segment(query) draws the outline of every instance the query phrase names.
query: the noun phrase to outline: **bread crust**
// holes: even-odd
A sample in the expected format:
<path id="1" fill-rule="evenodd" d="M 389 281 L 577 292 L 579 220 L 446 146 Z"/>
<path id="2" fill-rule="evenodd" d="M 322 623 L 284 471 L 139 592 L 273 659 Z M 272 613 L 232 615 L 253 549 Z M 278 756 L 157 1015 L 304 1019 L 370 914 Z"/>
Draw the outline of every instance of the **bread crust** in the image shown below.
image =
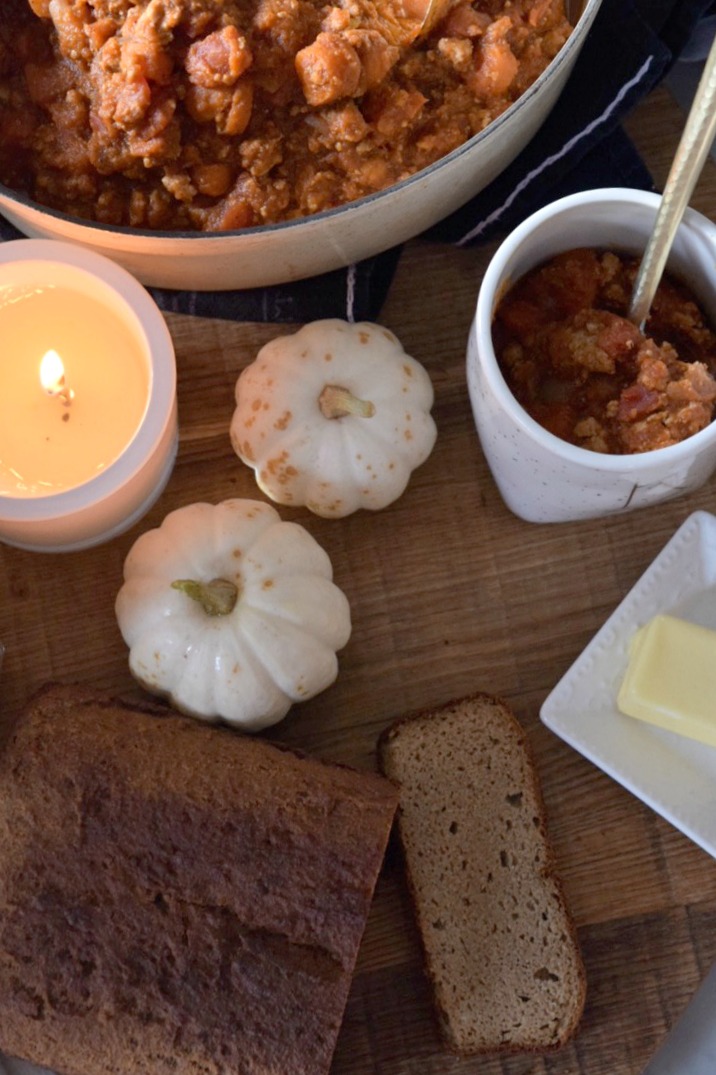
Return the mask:
<path id="1" fill-rule="evenodd" d="M 447 1048 L 457 1056 L 484 1055 L 511 1055 L 524 1052 L 547 1055 L 561 1049 L 576 1033 L 585 1006 L 587 982 L 575 924 L 568 907 L 548 831 L 548 818 L 531 744 L 527 735 L 505 699 L 485 692 L 475 692 L 434 707 L 428 707 L 412 711 L 397 718 L 383 732 L 378 739 L 378 756 L 381 771 L 400 786 L 406 779 L 393 755 L 406 729 L 425 728 L 429 735 L 438 735 L 441 723 L 454 718 L 460 712 L 475 714 L 487 709 L 496 714 L 511 738 L 514 750 L 521 755 L 523 788 L 532 804 L 536 821 L 535 838 L 541 847 L 540 875 L 548 882 L 560 928 L 564 933 L 564 953 L 571 965 L 571 992 L 565 1000 L 567 1016 L 563 1020 L 556 1035 L 549 1039 L 534 1037 L 531 1041 L 491 1040 L 478 1045 L 461 1038 L 454 1025 L 454 1015 L 445 999 L 444 971 L 439 967 L 430 920 L 435 914 L 435 891 L 428 900 L 410 823 L 410 815 L 432 809 L 427 803 L 407 802 L 402 788 L 397 815 L 397 828 L 403 853 L 407 886 L 419 932 L 425 973 L 429 983 L 439 1031 Z M 421 849 L 428 859 L 440 850 L 431 845 Z"/>
<path id="2" fill-rule="evenodd" d="M 397 802 L 396 789 L 381 776 L 323 762 L 224 727 L 205 725 L 153 704 L 136 706 L 74 687 L 49 686 L 36 695 L 19 720 L 0 759 L 0 1050 L 71 1075 L 218 1075 L 327 1075 L 359 947 Z"/>

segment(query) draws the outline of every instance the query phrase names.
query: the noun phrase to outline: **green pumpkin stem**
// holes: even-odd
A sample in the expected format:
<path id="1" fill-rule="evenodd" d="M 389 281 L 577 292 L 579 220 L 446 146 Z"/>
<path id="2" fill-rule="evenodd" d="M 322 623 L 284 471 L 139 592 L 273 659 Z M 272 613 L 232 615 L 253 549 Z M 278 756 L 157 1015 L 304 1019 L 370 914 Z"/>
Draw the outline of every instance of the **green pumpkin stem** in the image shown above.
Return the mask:
<path id="1" fill-rule="evenodd" d="M 224 616 L 230 614 L 237 602 L 239 594 L 238 587 L 231 581 L 221 578 L 217 578 L 208 583 L 204 583 L 190 579 L 184 579 L 176 580 L 171 583 L 171 587 L 182 592 L 201 605 L 205 613 L 210 616 Z"/>
<path id="2" fill-rule="evenodd" d="M 353 415 L 360 417 L 369 418 L 375 414 L 375 406 L 372 402 L 360 399 L 352 394 L 349 389 L 340 386 L 328 384 L 324 387 L 318 399 L 319 407 L 325 418 L 332 419 Z"/>

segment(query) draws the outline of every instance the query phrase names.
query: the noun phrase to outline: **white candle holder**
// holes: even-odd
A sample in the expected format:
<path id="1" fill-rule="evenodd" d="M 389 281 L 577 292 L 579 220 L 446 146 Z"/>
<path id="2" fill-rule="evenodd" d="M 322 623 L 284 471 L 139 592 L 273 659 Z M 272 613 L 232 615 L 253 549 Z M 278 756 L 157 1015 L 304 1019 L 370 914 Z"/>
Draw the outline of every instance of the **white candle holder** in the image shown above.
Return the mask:
<path id="1" fill-rule="evenodd" d="M 119 456 L 102 471 L 75 486 L 46 495 L 28 496 L 0 495 L 0 541 L 28 550 L 50 552 L 75 551 L 104 543 L 130 528 L 151 508 L 165 487 L 174 466 L 178 443 L 175 358 L 172 340 L 163 316 L 143 286 L 125 270 L 103 256 L 74 245 L 52 240 L 24 239 L 0 244 L 0 286 L 33 279 L 41 286 L 71 288 L 93 302 L 103 304 L 126 325 L 147 367 L 147 400 L 139 426 Z"/>

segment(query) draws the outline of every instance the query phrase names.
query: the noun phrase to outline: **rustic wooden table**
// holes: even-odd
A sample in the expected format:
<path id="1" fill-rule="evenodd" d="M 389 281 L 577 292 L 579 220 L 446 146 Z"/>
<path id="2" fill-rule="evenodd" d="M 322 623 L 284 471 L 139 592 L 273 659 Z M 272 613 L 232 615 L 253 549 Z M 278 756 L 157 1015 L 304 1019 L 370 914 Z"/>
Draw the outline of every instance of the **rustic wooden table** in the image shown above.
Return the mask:
<path id="1" fill-rule="evenodd" d="M 335 686 L 292 712 L 275 736 L 329 758 L 364 767 L 374 767 L 376 737 L 395 716 L 479 689 L 507 697 L 532 740 L 538 761 L 562 878 L 577 922 L 588 974 L 588 1004 L 575 1042 L 555 1057 L 457 1060 L 443 1052 L 435 1030 L 398 856 L 390 849 L 378 887 L 333 1067 L 334 1075 L 538 1075 L 637 1075 L 716 957 L 716 861 L 545 728 L 539 721 L 540 703 L 683 520 L 695 509 L 716 510 L 714 481 L 693 496 L 624 516 L 570 525 L 536 526 L 515 518 L 503 505 L 481 453 L 470 413 L 463 367 L 466 339 L 481 276 L 493 248 L 461 251 L 417 242 L 407 245 L 381 318 L 431 373 L 436 393 L 437 446 L 400 500 L 383 512 L 327 522 L 300 510 L 281 509 L 283 516 L 302 522 L 332 556 L 336 580 L 350 599 L 354 628 Z M 136 695 L 113 610 L 125 555 L 138 534 L 184 503 L 237 496 L 260 497 L 251 472 L 236 459 L 227 437 L 236 377 L 266 340 L 291 328 L 206 321 L 173 315 L 169 320 L 177 349 L 181 438 L 178 462 L 169 486 L 151 513 L 133 531 L 94 551 L 51 556 L 0 547 L 0 638 L 8 648 L 0 686 L 3 719 L 11 719 L 34 690 L 48 680 L 74 681 L 128 697 Z M 665 90 L 658 90 L 630 119 L 627 125 L 661 186 L 683 117 Z M 709 162 L 692 202 L 716 219 L 716 167 Z"/>

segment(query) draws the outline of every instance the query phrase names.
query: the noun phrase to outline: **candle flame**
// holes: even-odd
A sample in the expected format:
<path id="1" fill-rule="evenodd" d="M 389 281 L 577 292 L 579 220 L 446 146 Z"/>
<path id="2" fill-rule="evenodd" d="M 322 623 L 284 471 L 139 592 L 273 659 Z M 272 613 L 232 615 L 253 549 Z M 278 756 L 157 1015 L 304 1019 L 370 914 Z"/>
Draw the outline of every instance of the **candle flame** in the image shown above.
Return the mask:
<path id="1" fill-rule="evenodd" d="M 51 395 L 59 394 L 64 384 L 64 365 L 60 356 L 55 350 L 48 350 L 41 360 L 40 367 L 40 379 L 43 389 Z"/>
<path id="2" fill-rule="evenodd" d="M 55 350 L 51 349 L 44 354 L 40 364 L 40 381 L 43 388 L 50 396 L 60 396 L 65 404 L 69 405 L 75 393 L 65 385 L 65 374 L 64 365 L 60 356 Z"/>

